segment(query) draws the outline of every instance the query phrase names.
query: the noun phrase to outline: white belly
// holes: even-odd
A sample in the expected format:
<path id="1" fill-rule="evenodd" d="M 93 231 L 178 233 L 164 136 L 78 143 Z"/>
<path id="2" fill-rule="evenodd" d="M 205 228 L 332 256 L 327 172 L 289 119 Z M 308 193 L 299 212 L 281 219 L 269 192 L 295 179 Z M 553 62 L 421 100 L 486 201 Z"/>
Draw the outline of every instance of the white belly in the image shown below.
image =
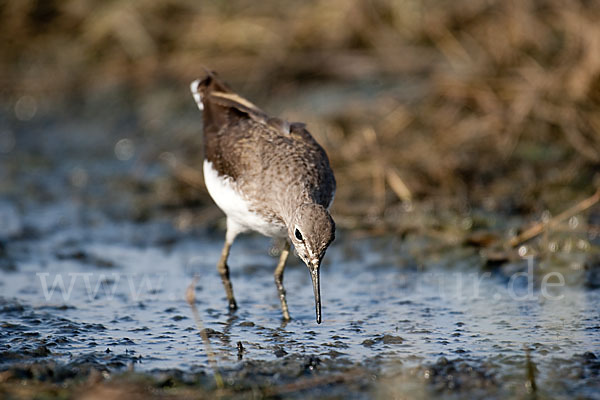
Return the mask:
<path id="1" fill-rule="evenodd" d="M 249 202 L 234 189 L 231 179 L 227 179 L 218 175 L 211 162 L 204 160 L 203 170 L 205 183 L 209 193 L 219 208 L 227 215 L 228 223 L 228 236 L 234 237 L 239 233 L 246 231 L 256 231 L 264 235 L 272 237 L 286 237 L 286 231 L 284 227 L 278 224 L 270 223 L 258 214 L 252 211 Z"/>

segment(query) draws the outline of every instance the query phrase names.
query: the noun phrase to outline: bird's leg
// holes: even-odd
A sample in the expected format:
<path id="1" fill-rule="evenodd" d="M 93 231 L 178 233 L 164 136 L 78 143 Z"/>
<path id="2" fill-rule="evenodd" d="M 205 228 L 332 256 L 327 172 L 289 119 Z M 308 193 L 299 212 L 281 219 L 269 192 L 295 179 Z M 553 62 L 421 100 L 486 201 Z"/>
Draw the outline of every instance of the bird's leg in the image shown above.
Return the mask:
<path id="1" fill-rule="evenodd" d="M 233 293 L 232 285 L 230 279 L 229 268 L 227 264 L 227 261 L 229 254 L 232 241 L 226 239 L 225 244 L 222 251 L 221 257 L 218 263 L 217 267 L 223 283 L 226 293 L 229 304 L 229 309 L 233 310 L 237 309 L 237 305 Z"/>
<path id="2" fill-rule="evenodd" d="M 286 293 L 285 289 L 283 285 L 283 274 L 287 259 L 289 255 L 290 249 L 290 243 L 286 240 L 280 256 L 279 261 L 274 273 L 275 283 L 277 287 L 282 309 L 283 317 L 286 320 L 290 320 L 286 298 Z"/>

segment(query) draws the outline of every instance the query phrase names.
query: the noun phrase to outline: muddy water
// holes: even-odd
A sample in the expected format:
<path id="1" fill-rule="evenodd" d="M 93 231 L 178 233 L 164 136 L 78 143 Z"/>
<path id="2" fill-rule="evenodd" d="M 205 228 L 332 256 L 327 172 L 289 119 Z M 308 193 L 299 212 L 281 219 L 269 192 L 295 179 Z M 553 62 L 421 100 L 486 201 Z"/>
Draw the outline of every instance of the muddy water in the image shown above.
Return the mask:
<path id="1" fill-rule="evenodd" d="M 13 253 L 22 257 L 15 270 L 2 272 L 3 330 L 0 346 L 9 353 L 22 351 L 21 345 L 53 359 L 64 360 L 94 352 L 125 356 L 141 370 L 175 368 L 186 369 L 207 365 L 206 355 L 184 294 L 194 275 L 199 277 L 196 292 L 200 313 L 218 355 L 220 366 L 234 366 L 241 360 L 274 360 L 289 354 L 313 355 L 345 362 L 360 362 L 376 358 L 383 365 L 400 361 L 409 366 L 445 358 L 494 359 L 510 368 L 516 357 L 523 357 L 525 348 L 531 349 L 538 361 L 567 358 L 575 354 L 600 351 L 600 292 L 571 286 L 553 287 L 544 293 L 536 286 L 529 292 L 525 263 L 520 276 L 511 280 L 504 275 L 470 271 L 469 255 L 450 268 L 432 265 L 416 266 L 400 255 L 408 253 L 410 244 L 393 238 L 352 240 L 344 232 L 328 253 L 323 269 L 323 324 L 315 324 L 312 291 L 307 269 L 294 259 L 285 276 L 289 305 L 294 319 L 288 323 L 281 322 L 279 303 L 272 277 L 276 246 L 267 239 L 257 236 L 243 237 L 235 244 L 230 261 L 233 283 L 240 309 L 231 315 L 227 310 L 223 289 L 215 267 L 222 243 L 221 232 L 197 232 L 180 236 L 176 241 L 164 246 L 158 233 L 151 243 L 147 238 L 167 228 L 162 224 L 143 225 L 102 223 L 97 227 L 60 229 L 39 239 L 19 240 Z M 34 346 L 36 342 L 47 348 L 48 354 Z M 238 342 L 242 342 L 243 352 L 238 351 Z"/>
<path id="2" fill-rule="evenodd" d="M 193 223 L 183 229 L 177 219 L 187 212 L 185 207 L 170 211 L 156 201 L 151 183 L 167 179 L 166 171 L 140 154 L 139 139 L 123 142 L 121 135 L 98 130 L 81 137 L 78 125 L 53 131 L 42 125 L 15 134 L 16 148 L 0 160 L 2 189 L 0 204 L 0 368 L 9 369 L 16 365 L 49 361 L 61 364 L 89 364 L 115 371 L 133 367 L 137 372 L 173 369 L 210 372 L 203 344 L 184 294 L 193 277 L 197 277 L 196 298 L 201 317 L 215 351 L 220 369 L 236 372 L 233 383 L 243 374 L 259 373 L 262 384 L 272 385 L 282 378 L 281 370 L 298 360 L 301 368 L 341 371 L 359 366 L 376 386 L 385 397 L 421 381 L 441 390 L 455 390 L 460 386 L 483 388 L 482 397 L 502 387 L 503 393 L 526 393 L 530 365 L 541 393 L 597 395 L 600 381 L 600 293 L 597 285 L 584 285 L 586 279 L 571 279 L 585 271 L 557 269 L 566 275 L 566 285 L 541 285 L 558 282 L 551 264 L 532 259 L 487 269 L 475 249 L 462 246 L 436 246 L 436 239 L 417 234 L 404 237 L 358 237 L 352 232 L 341 230 L 325 258 L 322 274 L 323 324 L 316 325 L 312 291 L 308 271 L 294 256 L 286 269 L 285 280 L 292 321 L 283 323 L 272 273 L 277 260 L 277 244 L 259 236 L 243 236 L 235 242 L 230 260 L 231 274 L 239 311 L 228 313 L 223 288 L 215 267 L 222 246 L 223 230 Z"/>

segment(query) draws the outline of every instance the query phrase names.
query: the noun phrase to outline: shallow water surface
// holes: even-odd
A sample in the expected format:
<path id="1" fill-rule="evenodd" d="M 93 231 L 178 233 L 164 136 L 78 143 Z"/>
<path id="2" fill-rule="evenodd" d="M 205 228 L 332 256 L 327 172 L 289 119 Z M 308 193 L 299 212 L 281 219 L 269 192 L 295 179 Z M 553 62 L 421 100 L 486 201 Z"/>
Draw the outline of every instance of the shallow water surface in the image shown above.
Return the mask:
<path id="1" fill-rule="evenodd" d="M 36 342 L 46 345 L 53 358 L 67 360 L 82 354 L 103 352 L 112 356 L 123 354 L 141 370 L 206 366 L 206 354 L 184 294 L 194 275 L 198 277 L 196 296 L 203 324 L 208 329 L 220 366 L 234 366 L 241 360 L 273 360 L 291 353 L 326 358 L 352 363 L 377 359 L 382 365 L 431 363 L 440 358 L 492 359 L 510 366 L 529 349 L 542 366 L 551 360 L 600 350 L 600 292 L 567 286 L 543 293 L 536 286 L 530 294 L 525 273 L 511 280 L 499 274 L 471 271 L 468 256 L 452 268 L 437 266 L 435 262 L 418 267 L 401 255 L 408 252 L 410 244 L 391 238 L 351 240 L 343 233 L 327 254 L 322 273 L 323 324 L 315 323 L 313 297 L 308 270 L 293 257 L 284 275 L 292 321 L 283 323 L 272 274 L 276 259 L 276 246 L 267 239 L 255 235 L 237 239 L 229 263 L 239 310 L 234 313 L 227 312 L 224 291 L 215 266 L 223 243 L 219 231 L 183 235 L 170 244 L 138 243 L 140 237 L 150 237 L 155 225 L 111 227 L 100 223 L 100 227 L 63 229 L 40 239 L 19 242 L 22 259 L 15 271 L 3 272 L 2 287 L 4 332 L 0 340 L 3 351 L 20 350 L 18 338 L 29 338 L 22 344 L 30 347 Z M 237 350 L 240 341 L 244 351 Z"/>

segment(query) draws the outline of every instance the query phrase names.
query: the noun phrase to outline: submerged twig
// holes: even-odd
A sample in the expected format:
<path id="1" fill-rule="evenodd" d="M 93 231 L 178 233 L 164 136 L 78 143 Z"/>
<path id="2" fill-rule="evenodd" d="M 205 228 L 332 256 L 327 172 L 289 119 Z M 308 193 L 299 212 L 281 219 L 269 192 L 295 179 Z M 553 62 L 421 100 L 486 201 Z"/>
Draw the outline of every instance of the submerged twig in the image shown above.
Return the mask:
<path id="1" fill-rule="evenodd" d="M 222 389 L 224 386 L 222 377 L 219 371 L 215 355 L 210 344 L 210 340 L 204 327 L 195 303 L 195 288 L 197 279 L 195 276 L 186 291 L 186 300 L 190 306 L 197 326 L 204 344 L 210 366 L 213 368 L 215 381 L 218 389 Z"/>
<path id="2" fill-rule="evenodd" d="M 537 389 L 535 373 L 536 369 L 531 357 L 529 348 L 525 347 L 526 361 L 526 369 L 527 377 L 526 386 L 532 398 L 536 398 L 537 393 Z"/>
<path id="3" fill-rule="evenodd" d="M 538 222 L 520 234 L 510 240 L 508 243 L 510 247 L 514 247 L 524 242 L 537 236 L 541 233 L 548 227 L 552 227 L 559 224 L 565 220 L 587 209 L 600 202 L 600 187 L 594 194 L 578 203 L 554 217 L 547 222 Z"/>

